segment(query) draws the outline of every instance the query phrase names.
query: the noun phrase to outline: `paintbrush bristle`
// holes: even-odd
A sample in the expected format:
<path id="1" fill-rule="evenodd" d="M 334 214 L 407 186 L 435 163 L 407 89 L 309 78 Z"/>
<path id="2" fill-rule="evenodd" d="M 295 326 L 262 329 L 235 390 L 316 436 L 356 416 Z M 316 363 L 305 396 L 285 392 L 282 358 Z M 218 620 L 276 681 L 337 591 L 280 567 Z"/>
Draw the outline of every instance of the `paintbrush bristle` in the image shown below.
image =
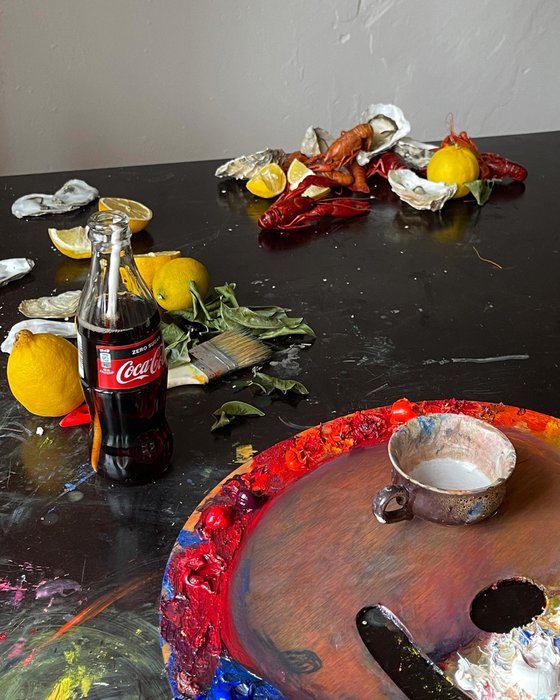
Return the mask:
<path id="1" fill-rule="evenodd" d="M 245 330 L 230 330 L 222 333 L 209 340 L 194 347 L 190 352 L 193 364 L 207 375 L 209 379 L 215 378 L 239 369 L 259 364 L 267 360 L 271 354 L 271 350 L 264 344 Z"/>

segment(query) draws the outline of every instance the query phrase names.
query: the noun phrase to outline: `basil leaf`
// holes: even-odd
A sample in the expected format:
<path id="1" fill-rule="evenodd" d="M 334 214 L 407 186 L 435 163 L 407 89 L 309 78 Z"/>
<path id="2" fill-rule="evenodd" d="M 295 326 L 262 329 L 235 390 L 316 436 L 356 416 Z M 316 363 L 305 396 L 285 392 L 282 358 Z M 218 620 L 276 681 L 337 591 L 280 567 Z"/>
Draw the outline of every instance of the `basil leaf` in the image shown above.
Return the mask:
<path id="1" fill-rule="evenodd" d="M 230 401 L 225 403 L 213 412 L 213 414 L 216 418 L 211 428 L 212 431 L 223 427 L 229 424 L 238 417 L 243 416 L 264 416 L 265 414 L 259 409 L 247 403 L 239 401 Z"/>
<path id="2" fill-rule="evenodd" d="M 483 179 L 464 183 L 467 188 L 475 198 L 479 206 L 483 206 L 488 200 L 492 191 L 494 184 L 502 181 L 499 179 Z"/>

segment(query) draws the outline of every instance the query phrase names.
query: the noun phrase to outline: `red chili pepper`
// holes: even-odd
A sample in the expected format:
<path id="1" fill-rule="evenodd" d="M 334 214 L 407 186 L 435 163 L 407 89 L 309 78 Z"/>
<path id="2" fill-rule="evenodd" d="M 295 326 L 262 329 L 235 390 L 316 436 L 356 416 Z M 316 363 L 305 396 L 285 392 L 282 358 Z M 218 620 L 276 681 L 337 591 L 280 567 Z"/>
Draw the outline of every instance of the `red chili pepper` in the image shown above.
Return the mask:
<path id="1" fill-rule="evenodd" d="M 393 403 L 391 410 L 391 422 L 400 424 L 404 423 L 413 418 L 417 417 L 418 413 L 417 406 L 406 398 L 401 398 Z"/>
<path id="2" fill-rule="evenodd" d="M 79 425 L 89 424 L 91 422 L 91 418 L 87 404 L 85 403 L 62 418 L 58 424 L 62 427 L 71 427 Z"/>
<path id="3" fill-rule="evenodd" d="M 232 521 L 232 512 L 230 507 L 218 505 L 210 506 L 210 507 L 203 512 L 203 526 L 210 530 L 223 529 L 229 526 Z"/>

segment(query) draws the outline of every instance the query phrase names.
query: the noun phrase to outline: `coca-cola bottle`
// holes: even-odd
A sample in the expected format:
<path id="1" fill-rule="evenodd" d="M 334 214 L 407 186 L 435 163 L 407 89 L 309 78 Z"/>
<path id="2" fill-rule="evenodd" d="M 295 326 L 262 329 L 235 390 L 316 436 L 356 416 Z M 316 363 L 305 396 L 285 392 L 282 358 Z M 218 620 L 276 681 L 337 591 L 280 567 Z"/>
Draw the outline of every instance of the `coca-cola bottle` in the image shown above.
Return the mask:
<path id="1" fill-rule="evenodd" d="M 112 480 L 128 483 L 148 482 L 167 470 L 171 458 L 173 439 L 165 415 L 167 368 L 157 305 L 136 267 L 130 244 L 131 235 L 126 215 L 113 211 L 93 213 L 88 222 L 88 232 L 92 247 L 91 267 L 81 297 L 77 315 L 77 331 L 80 375 L 92 419 L 90 438 L 92 468 Z"/>

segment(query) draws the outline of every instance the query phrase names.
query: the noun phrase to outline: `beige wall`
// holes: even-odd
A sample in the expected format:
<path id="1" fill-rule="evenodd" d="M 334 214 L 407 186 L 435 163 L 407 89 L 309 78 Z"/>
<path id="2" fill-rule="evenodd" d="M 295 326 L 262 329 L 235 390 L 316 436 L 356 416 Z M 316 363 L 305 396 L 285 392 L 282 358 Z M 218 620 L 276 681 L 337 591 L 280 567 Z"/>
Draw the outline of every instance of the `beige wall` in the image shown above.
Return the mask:
<path id="1" fill-rule="evenodd" d="M 402 108 L 412 125 L 412 135 L 423 140 L 440 139 L 445 133 L 447 113 L 454 112 L 457 126 L 475 136 L 560 129 L 558 74 L 560 62 L 560 7 L 557 0 L 336 0 L 0 0 L 0 173 L 9 174 L 228 157 L 270 146 L 296 149 L 307 125 L 321 126 L 335 133 L 354 124 L 369 102 L 393 102 Z"/>

